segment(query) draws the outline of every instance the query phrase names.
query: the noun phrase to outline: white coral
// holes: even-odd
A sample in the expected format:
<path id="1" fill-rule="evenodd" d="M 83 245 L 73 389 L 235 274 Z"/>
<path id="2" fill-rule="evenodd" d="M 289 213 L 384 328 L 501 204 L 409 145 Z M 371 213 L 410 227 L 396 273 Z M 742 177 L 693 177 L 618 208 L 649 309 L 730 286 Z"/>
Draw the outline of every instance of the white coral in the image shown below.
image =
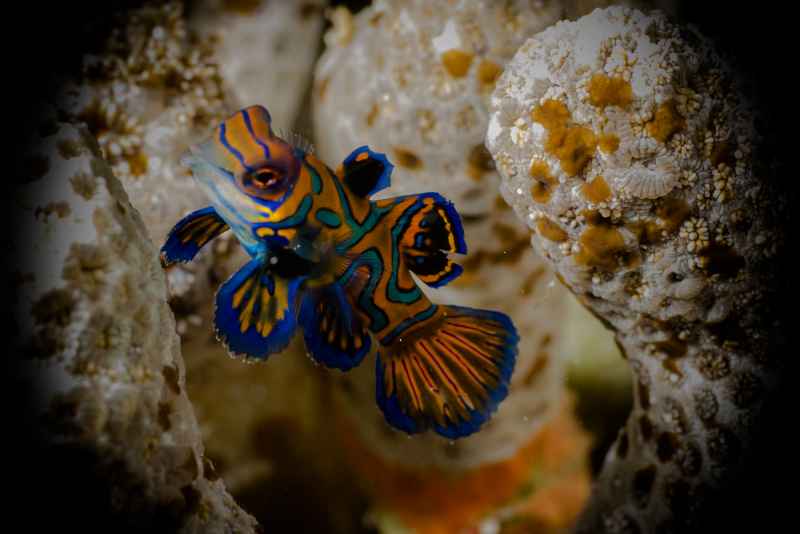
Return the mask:
<path id="1" fill-rule="evenodd" d="M 35 426 L 47 443 L 97 452 L 98 461 L 85 467 L 104 477 L 115 496 L 109 503 L 118 517 L 145 520 L 177 496 L 194 494 L 204 506 L 193 508 L 187 504 L 179 532 L 255 532 L 256 521 L 234 503 L 221 480 L 210 481 L 200 429 L 186 392 L 183 361 L 173 315 L 168 307 L 165 277 L 141 219 L 101 154 L 95 141 L 84 127 L 59 123 L 56 133 L 36 140 L 33 150 L 47 164 L 30 173 L 16 192 L 12 215 L 19 226 L 12 243 L 20 285 L 13 343 L 26 358 L 20 359 L 20 376 L 29 391 L 36 391 Z"/>
<path id="2" fill-rule="evenodd" d="M 492 96 L 487 146 L 497 162 L 502 179 L 501 190 L 522 219 L 534 212 L 544 219 L 564 221 L 565 236 L 557 243 L 536 232 L 533 246 L 554 264 L 562 279 L 597 315 L 607 318 L 626 354 L 637 385 L 635 415 L 649 423 L 643 427 L 633 418 L 608 456 L 582 525 L 588 533 L 622 523 L 650 532 L 659 522 L 676 520 L 662 496 L 669 493 L 669 480 L 680 480 L 694 491 L 721 484 L 720 456 L 726 442 L 746 447 L 751 427 L 744 423 L 763 406 L 740 390 L 744 375 L 764 384 L 776 381 L 775 367 L 742 354 L 766 353 L 774 327 L 767 307 L 736 306 L 742 295 L 767 294 L 770 280 L 752 267 L 775 248 L 763 236 L 780 233 L 774 225 L 784 204 L 768 187 L 771 182 L 757 159 L 755 116 L 728 69 L 701 35 L 689 40 L 659 12 L 648 15 L 629 9 L 615 7 L 597 10 L 575 22 L 561 22 L 530 39 L 509 63 Z M 658 456 L 649 434 L 670 436 L 682 448 L 694 440 L 704 445 L 696 454 L 701 463 L 691 475 L 677 471 L 675 464 L 660 464 L 647 505 L 631 505 L 636 496 L 619 489 L 633 486 L 633 476 Z M 534 158 L 547 160 L 567 170 L 547 202 L 511 192 L 526 189 L 526 175 L 508 171 L 522 168 Z M 516 120 L 507 110 L 533 111 L 549 134 L 518 144 L 509 126 Z M 691 416 L 700 390 L 713 401 L 714 411 L 698 420 Z M 597 207 L 597 198 L 617 204 L 617 216 L 609 219 Z M 743 334 L 735 342 L 716 332 L 722 322 Z M 601 175 L 611 188 L 612 197 L 588 184 Z M 725 366 L 709 365 L 703 354 L 711 354 Z M 731 403 L 731 391 L 748 400 Z"/>

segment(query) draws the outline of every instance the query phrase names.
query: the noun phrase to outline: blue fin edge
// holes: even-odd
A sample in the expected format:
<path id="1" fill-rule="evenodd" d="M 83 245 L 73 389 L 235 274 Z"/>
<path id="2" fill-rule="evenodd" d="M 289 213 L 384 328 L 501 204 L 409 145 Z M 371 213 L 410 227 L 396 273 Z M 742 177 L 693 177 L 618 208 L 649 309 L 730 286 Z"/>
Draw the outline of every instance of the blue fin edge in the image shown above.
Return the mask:
<path id="1" fill-rule="evenodd" d="M 191 212 L 178 221 L 170 231 L 164 244 L 160 250 L 160 258 L 162 266 L 166 267 L 175 263 L 185 263 L 193 260 L 196 255 L 202 247 L 197 246 L 193 241 L 182 243 L 178 236 L 178 231 L 188 223 L 198 218 L 212 214 L 219 217 L 212 205 L 204 208 Z"/>
<path id="2" fill-rule="evenodd" d="M 215 299 L 215 310 L 214 314 L 215 332 L 217 337 L 233 355 L 257 359 L 266 359 L 269 355 L 281 351 L 290 343 L 297 326 L 295 305 L 298 289 L 305 278 L 299 277 L 289 281 L 288 301 L 289 305 L 285 319 L 277 322 L 266 338 L 258 334 L 253 326 L 243 333 L 239 330 L 238 313 L 230 307 L 230 300 L 233 294 L 249 277 L 254 275 L 256 271 L 264 267 L 262 258 L 256 257 L 246 264 L 230 278 L 219 287 Z"/>
<path id="3" fill-rule="evenodd" d="M 353 161 L 358 155 L 366 151 L 371 158 L 379 161 L 384 164 L 384 169 L 382 173 L 371 190 L 367 194 L 367 198 L 387 188 L 391 185 L 391 175 L 395 166 L 390 162 L 385 154 L 377 152 L 371 150 L 368 145 L 362 145 L 351 152 L 343 161 L 343 165 L 347 165 Z"/>

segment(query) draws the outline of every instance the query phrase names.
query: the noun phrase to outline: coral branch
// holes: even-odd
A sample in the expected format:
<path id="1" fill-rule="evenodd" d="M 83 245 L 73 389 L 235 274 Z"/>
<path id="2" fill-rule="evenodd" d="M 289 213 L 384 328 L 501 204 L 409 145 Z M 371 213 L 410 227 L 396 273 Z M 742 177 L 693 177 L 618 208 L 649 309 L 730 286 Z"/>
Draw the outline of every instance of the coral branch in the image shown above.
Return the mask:
<path id="1" fill-rule="evenodd" d="M 40 164 L 30 168 L 28 179 L 19 189 L 13 215 L 19 227 L 14 244 L 19 281 L 16 320 L 20 327 L 15 341 L 24 357 L 20 371 L 28 387 L 36 393 L 34 412 L 41 438 L 50 448 L 47 454 L 79 461 L 75 466 L 64 466 L 79 472 L 81 485 L 94 476 L 102 487 L 109 510 L 91 509 L 96 518 L 105 512 L 127 527 L 144 530 L 166 528 L 183 532 L 254 532 L 256 521 L 237 506 L 204 459 L 199 427 L 185 389 L 184 367 L 174 319 L 168 305 L 165 277 L 141 219 L 86 128 L 61 123 L 49 126 L 56 131 L 32 144 Z"/>
<path id="2" fill-rule="evenodd" d="M 532 230 L 534 247 L 555 266 L 564 283 L 614 332 L 628 359 L 636 383 L 634 411 L 609 454 L 580 527 L 587 532 L 648 532 L 687 528 L 709 495 L 731 480 L 745 458 L 763 401 L 776 382 L 780 364 L 774 356 L 780 329 L 766 302 L 775 285 L 770 268 L 782 240 L 780 217 L 784 209 L 759 150 L 753 111 L 738 88 L 735 77 L 701 36 L 678 28 L 659 13 L 648 16 L 629 8 L 600 9 L 576 22 L 561 22 L 532 38 L 519 50 L 493 92 L 487 143 L 502 176 L 502 194 Z"/>

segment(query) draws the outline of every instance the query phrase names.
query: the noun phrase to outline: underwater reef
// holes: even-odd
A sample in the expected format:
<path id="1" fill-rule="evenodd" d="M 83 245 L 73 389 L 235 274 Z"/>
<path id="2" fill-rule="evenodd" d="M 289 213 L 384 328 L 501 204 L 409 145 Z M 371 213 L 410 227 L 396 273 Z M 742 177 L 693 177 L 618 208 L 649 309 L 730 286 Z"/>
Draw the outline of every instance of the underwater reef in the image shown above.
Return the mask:
<path id="1" fill-rule="evenodd" d="M 545 533 L 568 532 L 694 532 L 736 514 L 723 512 L 735 493 L 748 501 L 743 474 L 767 465 L 761 435 L 780 402 L 786 368 L 786 322 L 776 302 L 786 284 L 781 265 L 787 245 L 791 200 L 759 101 L 724 48 L 680 17 L 691 10 L 678 1 L 377 0 L 370 2 L 196 0 L 118 3 L 100 14 L 76 62 L 51 86 L 53 94 L 32 113 L 9 212 L 15 223 L 10 245 L 13 301 L 13 376 L 30 406 L 24 411 L 43 475 L 25 475 L 33 496 L 84 483 L 86 492 L 64 490 L 62 522 L 83 505 L 86 523 L 121 532 Z M 280 135 L 334 168 L 358 145 L 386 154 L 394 166 L 391 186 L 377 198 L 434 191 L 452 201 L 462 218 L 469 253 L 452 257 L 465 271 L 447 287 L 422 289 L 434 302 L 501 311 L 511 317 L 521 337 L 508 395 L 477 433 L 453 441 L 430 432 L 410 436 L 389 426 L 377 404 L 374 354 L 348 373 L 322 368 L 308 355 L 301 335 L 264 363 L 231 358 L 214 333 L 215 289 L 249 259 L 229 231 L 188 262 L 162 268 L 158 250 L 174 222 L 208 203 L 180 157 L 238 108 L 265 104 Z"/>

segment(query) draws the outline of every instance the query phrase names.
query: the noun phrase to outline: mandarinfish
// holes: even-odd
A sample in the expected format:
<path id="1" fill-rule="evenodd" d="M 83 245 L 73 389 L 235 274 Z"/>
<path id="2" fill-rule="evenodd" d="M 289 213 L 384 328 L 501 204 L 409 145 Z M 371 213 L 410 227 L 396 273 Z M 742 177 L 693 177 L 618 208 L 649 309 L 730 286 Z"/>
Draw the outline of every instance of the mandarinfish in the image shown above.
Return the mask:
<path id="1" fill-rule="evenodd" d="M 286 347 L 298 327 L 302 328 L 307 351 L 319 364 L 346 371 L 361 363 L 376 338 L 377 403 L 390 424 L 410 434 L 430 429 L 452 440 L 476 432 L 507 394 L 517 352 L 518 335 L 509 317 L 499 312 L 432 303 L 419 288 L 411 273 L 430 287 L 444 286 L 463 271 L 447 254 L 467 252 L 460 218 L 452 204 L 435 192 L 372 201 L 369 197 L 388 186 L 393 167 L 384 155 L 363 146 L 354 150 L 334 172 L 301 146 L 294 146 L 272 133 L 270 113 L 262 106 L 254 106 L 241 110 L 220 124 L 208 140 L 191 148 L 184 160 L 212 203 L 177 222 L 160 252 L 163 266 L 191 260 L 204 245 L 230 228 L 252 259 L 220 287 L 216 295 L 215 324 L 217 335 L 232 354 L 262 360 Z"/>

